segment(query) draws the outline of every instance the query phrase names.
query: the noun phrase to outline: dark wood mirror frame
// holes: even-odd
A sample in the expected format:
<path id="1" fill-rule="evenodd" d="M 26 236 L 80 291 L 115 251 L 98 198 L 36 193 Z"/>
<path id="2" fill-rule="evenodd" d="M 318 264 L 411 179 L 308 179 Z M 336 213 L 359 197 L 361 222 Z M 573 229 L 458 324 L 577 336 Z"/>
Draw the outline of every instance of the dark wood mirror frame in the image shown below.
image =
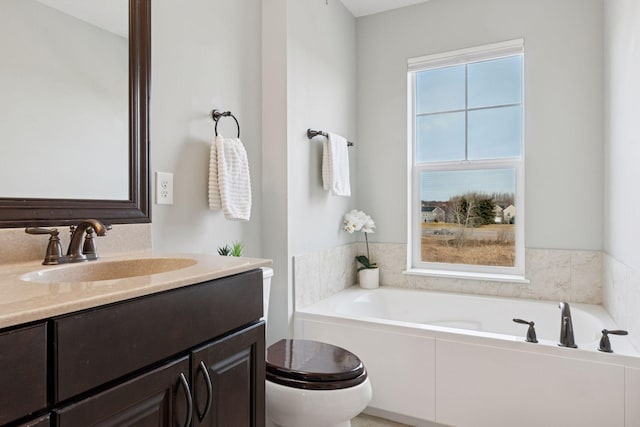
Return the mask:
<path id="1" fill-rule="evenodd" d="M 150 0 L 129 0 L 129 139 L 129 200 L 32 199 L 0 198 L 0 228 L 31 226 L 49 226 L 73 224 L 87 218 L 95 218 L 109 224 L 136 223 L 146 223 L 151 222 L 149 168 L 149 115 L 151 35 L 150 24 Z"/>

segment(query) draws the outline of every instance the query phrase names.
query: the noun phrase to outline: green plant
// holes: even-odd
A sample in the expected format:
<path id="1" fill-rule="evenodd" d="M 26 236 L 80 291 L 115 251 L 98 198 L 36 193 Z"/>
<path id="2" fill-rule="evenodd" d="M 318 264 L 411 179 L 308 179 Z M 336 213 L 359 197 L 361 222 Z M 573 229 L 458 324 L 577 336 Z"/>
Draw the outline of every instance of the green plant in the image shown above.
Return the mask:
<path id="1" fill-rule="evenodd" d="M 217 249 L 218 254 L 222 256 L 231 256 L 231 249 L 228 244 L 223 246 L 219 246 Z"/>
<path id="2" fill-rule="evenodd" d="M 244 247 L 242 241 L 234 241 L 231 245 L 227 244 L 223 246 L 219 246 L 217 249 L 218 254 L 222 256 L 233 256 L 238 257 L 242 256 L 242 252 Z"/>
<path id="3" fill-rule="evenodd" d="M 242 256 L 243 247 L 243 243 L 240 241 L 236 241 L 232 243 L 230 256 L 233 256 L 238 257 Z"/>

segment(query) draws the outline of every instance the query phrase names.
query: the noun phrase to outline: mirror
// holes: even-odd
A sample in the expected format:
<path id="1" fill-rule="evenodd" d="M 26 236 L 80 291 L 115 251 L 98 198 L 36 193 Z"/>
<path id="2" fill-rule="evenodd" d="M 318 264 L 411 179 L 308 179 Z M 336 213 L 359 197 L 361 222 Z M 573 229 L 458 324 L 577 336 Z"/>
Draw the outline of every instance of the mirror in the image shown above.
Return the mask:
<path id="1" fill-rule="evenodd" d="M 148 140 L 150 61 L 150 0 L 127 0 L 118 8 L 116 2 L 99 0 L 2 0 L 2 8 L 12 8 L 19 14 L 8 19 L 9 13 L 0 13 L 0 21 L 7 20 L 0 31 L 22 28 L 21 34 L 2 37 L 10 43 L 0 42 L 0 61 L 7 62 L 0 67 L 0 86 L 7 95 L 0 99 L 0 176 L 5 184 L 0 187 L 0 227 L 43 226 L 71 224 L 85 218 L 96 218 L 108 223 L 135 223 L 150 222 L 148 162 Z M 111 15 L 116 18 L 102 22 L 96 19 Z M 109 4 L 109 9 L 97 8 L 103 4 Z M 38 30 L 29 29 L 29 25 L 36 26 Z"/>

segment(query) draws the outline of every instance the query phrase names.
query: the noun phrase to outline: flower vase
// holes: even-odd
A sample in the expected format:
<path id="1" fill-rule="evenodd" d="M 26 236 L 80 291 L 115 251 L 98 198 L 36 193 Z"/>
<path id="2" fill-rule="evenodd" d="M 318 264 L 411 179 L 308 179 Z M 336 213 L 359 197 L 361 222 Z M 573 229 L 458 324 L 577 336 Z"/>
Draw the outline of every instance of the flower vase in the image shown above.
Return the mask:
<path id="1" fill-rule="evenodd" d="M 379 287 L 379 268 L 378 267 L 374 268 L 363 269 L 358 271 L 358 280 L 360 288 L 369 289 L 374 289 Z"/>

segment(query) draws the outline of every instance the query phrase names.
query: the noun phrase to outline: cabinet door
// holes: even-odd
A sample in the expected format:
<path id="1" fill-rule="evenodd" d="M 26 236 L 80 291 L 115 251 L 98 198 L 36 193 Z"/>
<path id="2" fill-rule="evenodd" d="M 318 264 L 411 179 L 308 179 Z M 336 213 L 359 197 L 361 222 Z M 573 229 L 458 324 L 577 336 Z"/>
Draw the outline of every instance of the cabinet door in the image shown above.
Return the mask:
<path id="1" fill-rule="evenodd" d="M 189 374 L 189 360 L 187 356 L 164 365 L 152 371 L 134 378 L 122 384 L 55 411 L 57 421 L 56 426 L 61 427 L 109 426 L 118 427 L 130 426 L 143 427 L 174 427 L 185 426 L 189 424 L 192 412 L 192 402 L 190 388 L 187 382 Z"/>
<path id="2" fill-rule="evenodd" d="M 221 427 L 264 427 L 265 419 L 265 358 L 264 321 L 260 323 L 195 350 L 192 355 L 192 368 L 194 395 L 194 426 Z"/>
<path id="3" fill-rule="evenodd" d="M 44 323 L 38 325 L 0 333 L 0 425 L 7 423 L 26 416 L 47 407 L 46 381 L 47 377 L 46 326 Z"/>
<path id="4" fill-rule="evenodd" d="M 262 316 L 262 276 L 259 270 L 244 273 L 123 302 L 61 317 L 53 320 L 55 346 L 53 355 L 56 375 L 54 379 L 53 398 L 55 404 L 127 375 L 161 360 L 167 360 L 177 354 L 252 323 Z"/>

